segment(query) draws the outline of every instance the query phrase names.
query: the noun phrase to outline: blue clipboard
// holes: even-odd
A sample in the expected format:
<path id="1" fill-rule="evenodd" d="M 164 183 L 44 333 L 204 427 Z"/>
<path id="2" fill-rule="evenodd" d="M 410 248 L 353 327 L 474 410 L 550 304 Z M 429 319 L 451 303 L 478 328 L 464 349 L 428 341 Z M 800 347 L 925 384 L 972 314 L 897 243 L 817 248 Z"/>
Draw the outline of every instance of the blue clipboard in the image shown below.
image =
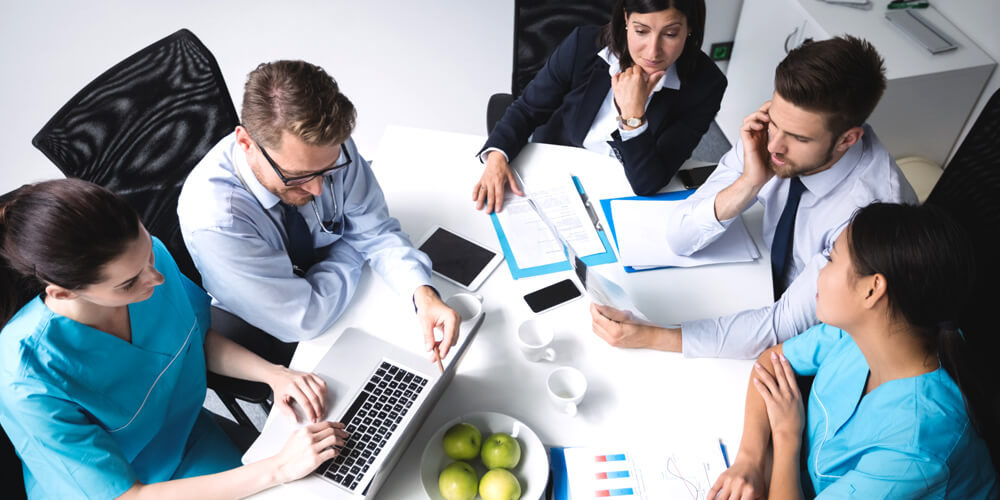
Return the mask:
<path id="1" fill-rule="evenodd" d="M 615 200 L 682 200 L 687 198 L 696 191 L 692 188 L 691 190 L 679 191 L 658 194 L 651 196 L 636 196 L 605 199 L 600 200 L 600 204 L 603 211 L 616 246 L 620 250 L 617 240 L 611 206 L 611 202 Z M 673 266 L 664 266 L 639 269 L 629 266 L 623 266 L 626 273 L 632 273 L 672 267 Z"/>
<path id="2" fill-rule="evenodd" d="M 569 270 L 573 269 L 568 259 L 564 261 L 535 267 L 521 268 L 517 263 L 504 231 L 495 213 L 491 213 L 490 217 L 511 274 L 514 280 L 526 277 L 530 277 Z M 589 266 L 617 262 L 617 258 L 604 230 L 598 230 L 597 233 L 604 247 L 604 252 L 582 257 L 582 261 Z M 578 177 L 572 176 L 573 181 L 580 195 L 586 194 Z"/>

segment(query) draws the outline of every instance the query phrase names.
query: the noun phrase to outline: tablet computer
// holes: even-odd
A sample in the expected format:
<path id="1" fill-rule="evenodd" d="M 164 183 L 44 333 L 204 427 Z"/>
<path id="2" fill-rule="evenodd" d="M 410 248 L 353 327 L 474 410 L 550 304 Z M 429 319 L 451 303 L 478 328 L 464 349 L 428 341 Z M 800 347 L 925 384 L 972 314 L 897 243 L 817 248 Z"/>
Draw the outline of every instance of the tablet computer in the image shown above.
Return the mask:
<path id="1" fill-rule="evenodd" d="M 503 254 L 483 244 L 440 226 L 435 226 L 419 241 L 418 248 L 429 256 L 434 272 L 443 278 L 470 291 L 476 291 L 503 259 Z"/>

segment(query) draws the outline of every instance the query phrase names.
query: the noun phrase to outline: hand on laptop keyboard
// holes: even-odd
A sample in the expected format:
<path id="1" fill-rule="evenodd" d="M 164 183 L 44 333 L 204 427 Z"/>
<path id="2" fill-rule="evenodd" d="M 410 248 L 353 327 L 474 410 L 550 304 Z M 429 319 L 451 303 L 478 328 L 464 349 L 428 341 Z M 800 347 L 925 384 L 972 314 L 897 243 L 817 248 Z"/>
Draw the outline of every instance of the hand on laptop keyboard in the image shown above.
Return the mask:
<path id="1" fill-rule="evenodd" d="M 281 451 L 271 459 L 276 461 L 275 467 L 282 483 L 298 479 L 312 472 L 321 464 L 336 457 L 349 435 L 344 429 L 344 423 L 325 422 L 315 423 L 298 429 L 292 434 Z"/>
<path id="2" fill-rule="evenodd" d="M 291 403 L 297 403 L 303 414 L 306 422 L 315 423 L 323 419 L 326 415 L 327 391 L 326 382 L 320 377 L 312 373 L 306 373 L 292 370 L 276 365 L 273 373 L 268 377 L 267 382 L 274 394 L 274 401 L 280 410 L 297 421 L 300 421 Z"/>

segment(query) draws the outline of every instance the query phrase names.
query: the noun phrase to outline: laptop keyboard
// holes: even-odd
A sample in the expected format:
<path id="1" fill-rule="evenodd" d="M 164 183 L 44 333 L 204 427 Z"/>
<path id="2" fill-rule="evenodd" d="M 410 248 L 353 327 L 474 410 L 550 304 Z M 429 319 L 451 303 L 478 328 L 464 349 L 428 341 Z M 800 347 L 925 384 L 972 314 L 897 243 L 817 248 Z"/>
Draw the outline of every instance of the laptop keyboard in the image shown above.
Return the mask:
<path id="1" fill-rule="evenodd" d="M 337 457 L 321 465 L 317 471 L 326 478 L 353 490 L 359 483 L 426 385 L 427 379 L 387 362 L 383 361 L 341 419 L 350 435 Z"/>

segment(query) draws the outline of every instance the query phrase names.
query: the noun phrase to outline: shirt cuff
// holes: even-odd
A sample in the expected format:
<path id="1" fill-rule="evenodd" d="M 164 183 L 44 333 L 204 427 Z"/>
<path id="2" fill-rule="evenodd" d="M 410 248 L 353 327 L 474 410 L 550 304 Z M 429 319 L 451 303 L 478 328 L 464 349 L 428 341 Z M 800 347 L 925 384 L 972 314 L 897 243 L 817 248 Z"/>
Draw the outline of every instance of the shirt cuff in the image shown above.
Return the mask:
<path id="1" fill-rule="evenodd" d="M 640 126 L 636 128 L 631 130 L 627 130 L 623 128 L 620 123 L 618 126 L 618 130 L 620 135 L 623 142 L 627 141 L 645 132 L 648 128 L 648 120 Z"/>
<path id="2" fill-rule="evenodd" d="M 708 231 L 724 231 L 739 215 L 728 220 L 720 221 L 717 219 L 715 209 L 715 200 L 718 194 L 699 200 L 694 208 L 693 213 L 697 221 L 699 226 Z"/>
<path id="3" fill-rule="evenodd" d="M 486 163 L 489 153 L 493 151 L 497 151 L 503 154 L 508 163 L 510 162 L 508 155 L 504 151 L 494 147 L 490 147 L 492 148 L 488 148 L 479 154 L 479 159 L 482 164 Z"/>
<path id="4" fill-rule="evenodd" d="M 702 319 L 681 323 L 682 341 L 682 353 L 685 358 L 718 357 L 720 341 L 719 336 L 719 329 L 716 323 L 715 319 Z"/>

